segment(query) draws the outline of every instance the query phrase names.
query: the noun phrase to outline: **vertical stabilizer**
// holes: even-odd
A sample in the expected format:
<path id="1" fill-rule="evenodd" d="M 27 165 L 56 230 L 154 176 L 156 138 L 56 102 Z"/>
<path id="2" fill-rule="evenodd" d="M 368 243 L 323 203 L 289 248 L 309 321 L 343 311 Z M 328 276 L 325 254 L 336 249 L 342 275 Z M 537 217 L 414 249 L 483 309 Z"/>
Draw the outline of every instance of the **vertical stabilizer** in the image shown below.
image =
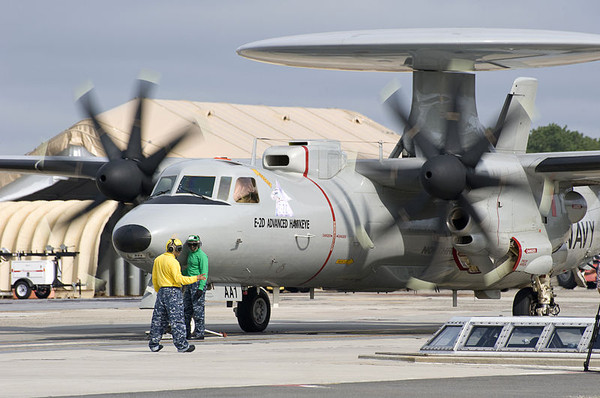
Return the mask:
<path id="1" fill-rule="evenodd" d="M 506 120 L 499 137 L 496 147 L 496 152 L 513 153 L 525 153 L 526 151 L 532 121 L 535 111 L 535 99 L 537 91 L 537 79 L 532 78 L 520 77 L 515 80 L 511 89 L 512 99 L 506 116 Z"/>

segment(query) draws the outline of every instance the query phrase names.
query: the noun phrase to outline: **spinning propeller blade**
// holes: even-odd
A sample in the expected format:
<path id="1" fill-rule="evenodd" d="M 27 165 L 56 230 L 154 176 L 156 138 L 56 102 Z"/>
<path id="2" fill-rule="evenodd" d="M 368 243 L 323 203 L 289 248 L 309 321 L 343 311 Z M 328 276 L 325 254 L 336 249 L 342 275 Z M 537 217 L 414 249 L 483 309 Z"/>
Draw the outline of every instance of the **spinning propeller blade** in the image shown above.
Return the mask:
<path id="1" fill-rule="evenodd" d="M 157 84 L 146 79 L 139 78 L 136 99 L 137 103 L 134 117 L 131 126 L 126 150 L 120 150 L 103 128 L 97 117 L 98 111 L 92 88 L 88 89 L 77 101 L 81 107 L 85 115 L 92 120 L 95 132 L 109 160 L 98 171 L 96 177 L 96 184 L 100 193 L 88 206 L 72 218 L 73 220 L 94 209 L 107 200 L 114 200 L 120 202 L 120 206 L 129 203 L 137 202 L 150 194 L 153 186 L 153 177 L 163 160 L 167 157 L 171 150 L 191 134 L 200 128 L 195 124 L 187 128 L 166 144 L 147 157 L 143 155 L 142 144 L 142 124 L 144 119 L 146 99 Z"/>
<path id="2" fill-rule="evenodd" d="M 93 87 L 91 87 L 83 94 L 77 100 L 85 115 L 92 120 L 94 127 L 94 131 L 99 139 L 104 150 L 109 160 L 115 160 L 121 158 L 121 151 L 114 143 L 108 134 L 104 130 L 101 125 L 96 116 L 98 114 L 97 107 L 93 92 Z"/>
<path id="3" fill-rule="evenodd" d="M 138 160 L 143 159 L 141 139 L 142 125 L 143 119 L 142 119 L 145 100 L 156 85 L 155 83 L 146 80 L 138 79 L 138 86 L 137 105 L 134 119 L 130 131 L 130 136 L 125 154 L 125 158 Z"/>

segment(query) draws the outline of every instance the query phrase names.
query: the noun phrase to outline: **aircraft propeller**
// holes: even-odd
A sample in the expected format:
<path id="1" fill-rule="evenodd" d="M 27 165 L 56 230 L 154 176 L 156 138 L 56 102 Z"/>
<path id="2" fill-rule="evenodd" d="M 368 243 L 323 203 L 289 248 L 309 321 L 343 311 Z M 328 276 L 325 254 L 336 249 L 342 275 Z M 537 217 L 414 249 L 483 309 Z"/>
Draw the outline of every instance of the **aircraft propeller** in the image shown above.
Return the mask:
<path id="1" fill-rule="evenodd" d="M 94 177 L 100 195 L 96 196 L 92 203 L 72 217 L 71 221 L 92 210 L 108 200 L 114 200 L 119 202 L 119 206 L 123 207 L 126 203 L 135 203 L 150 195 L 154 184 L 153 177 L 162 161 L 166 158 L 170 151 L 191 133 L 197 125 L 195 123 L 185 129 L 169 142 L 149 156 L 144 156 L 142 149 L 142 125 L 145 101 L 156 84 L 141 77 L 138 81 L 138 87 L 136 99 L 137 103 L 135 114 L 129 134 L 129 139 L 125 150 L 120 150 L 103 128 L 97 117 L 98 111 L 92 88 L 88 90 L 77 99 L 86 116 L 91 119 L 96 133 L 109 160 L 99 168 Z"/>
<path id="2" fill-rule="evenodd" d="M 458 123 L 460 116 L 460 103 L 453 94 L 451 111 L 446 113 L 446 119 L 445 140 L 443 148 L 437 148 L 429 138 L 428 132 L 410 122 L 406 112 L 401 108 L 397 90 L 384 102 L 403 125 L 408 127 L 406 133 L 411 138 L 422 154 L 425 160 L 418 173 L 421 185 L 425 192 L 432 198 L 447 202 L 443 207 L 443 221 L 446 217 L 450 202 L 456 202 L 473 220 L 479 226 L 489 243 L 490 239 L 482 226 L 482 220 L 466 195 L 470 190 L 501 185 L 505 182 L 500 179 L 478 171 L 476 167 L 485 153 L 489 151 L 490 143 L 487 137 L 483 133 L 478 137 L 476 142 L 468 148 L 463 148 L 460 142 Z M 411 205 L 406 210 L 410 218 L 416 215 L 410 213 Z"/>
<path id="3" fill-rule="evenodd" d="M 508 95 L 494 128 L 481 133 L 472 145 L 466 147 L 462 145 L 459 129 L 462 113 L 461 102 L 458 96 L 460 88 L 457 83 L 450 95 L 450 103 L 445 116 L 444 141 L 441 149 L 432 142 L 430 132 L 410 120 L 408 114 L 401 105 L 399 90 L 395 90 L 384 102 L 398 121 L 405 129 L 405 133 L 413 142 L 417 150 L 417 156 L 422 158 L 422 165 L 415 165 L 415 170 L 403 170 L 404 178 L 397 173 L 400 185 L 413 184 L 418 183 L 422 189 L 413 200 L 404 206 L 394 223 L 403 222 L 417 218 L 427 204 L 433 203 L 436 209 L 436 219 L 434 245 L 429 251 L 433 263 L 442 237 L 448 235 L 449 227 L 460 232 L 471 220 L 485 240 L 487 248 L 491 248 L 494 243 L 488 232 L 483 226 L 483 220 L 467 195 L 472 190 L 489 187 L 512 185 L 511 183 L 478 170 L 477 167 L 485 153 L 490 151 L 491 143 L 497 142 L 502 129 L 507 123 L 507 112 L 513 96 Z M 431 289 L 434 285 L 424 280 L 412 278 L 408 286 L 413 289 L 424 288 Z M 404 148 L 404 135 L 397 148 Z M 428 266 L 423 275 L 432 272 Z M 418 189 L 416 186 L 408 189 Z"/>

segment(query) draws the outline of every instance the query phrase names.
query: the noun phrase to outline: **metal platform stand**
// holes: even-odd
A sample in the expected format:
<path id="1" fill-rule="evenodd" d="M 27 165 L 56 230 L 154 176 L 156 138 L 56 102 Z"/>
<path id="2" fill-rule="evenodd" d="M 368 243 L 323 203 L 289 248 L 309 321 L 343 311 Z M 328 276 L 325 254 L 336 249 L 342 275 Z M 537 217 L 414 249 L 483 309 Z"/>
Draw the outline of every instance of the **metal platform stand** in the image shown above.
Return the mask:
<path id="1" fill-rule="evenodd" d="M 600 326 L 600 307 L 598 314 L 595 318 L 553 317 L 455 317 L 442 326 L 419 351 L 428 355 L 442 354 L 467 355 L 502 355 L 515 354 L 524 355 L 553 354 L 572 357 L 577 353 L 583 360 L 585 353 L 590 358 L 592 354 L 599 351 L 594 342 Z"/>

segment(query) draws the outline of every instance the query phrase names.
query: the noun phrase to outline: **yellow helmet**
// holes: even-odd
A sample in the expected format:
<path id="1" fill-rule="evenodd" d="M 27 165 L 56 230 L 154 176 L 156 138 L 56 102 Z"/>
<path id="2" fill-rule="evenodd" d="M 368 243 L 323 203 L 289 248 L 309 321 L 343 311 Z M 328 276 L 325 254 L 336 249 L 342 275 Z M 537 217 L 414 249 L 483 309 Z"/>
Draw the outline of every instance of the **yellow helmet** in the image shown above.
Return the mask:
<path id="1" fill-rule="evenodd" d="M 181 252 L 183 247 L 183 246 L 182 242 L 178 239 L 176 238 L 172 238 L 167 242 L 166 247 L 166 251 L 170 253 L 172 253 L 176 251 Z"/>

